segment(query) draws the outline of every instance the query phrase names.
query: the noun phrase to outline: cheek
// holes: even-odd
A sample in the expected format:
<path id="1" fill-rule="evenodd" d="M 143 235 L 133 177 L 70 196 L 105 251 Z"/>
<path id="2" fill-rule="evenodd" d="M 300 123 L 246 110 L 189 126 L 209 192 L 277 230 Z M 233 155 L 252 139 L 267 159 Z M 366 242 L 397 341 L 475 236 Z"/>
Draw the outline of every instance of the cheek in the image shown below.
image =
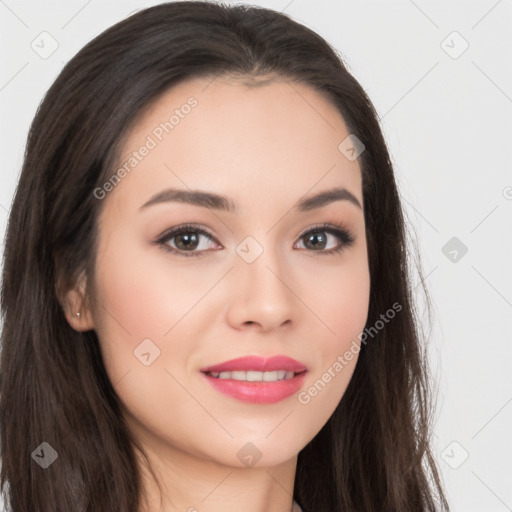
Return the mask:
<path id="1" fill-rule="evenodd" d="M 185 262 L 181 262 L 166 254 L 163 249 L 153 248 L 152 249 L 135 247 L 126 247 L 126 251 L 117 250 L 108 254 L 96 272 L 101 296 L 104 300 L 105 311 L 98 311 L 100 316 L 111 313 L 108 323 L 116 322 L 134 338 L 156 337 L 161 338 L 190 313 L 198 302 L 222 275 L 224 270 L 205 266 L 188 268 Z"/>
<path id="2" fill-rule="evenodd" d="M 307 422 L 311 422 L 311 426 L 325 423 L 334 411 L 345 392 L 351 379 L 357 363 L 361 343 L 359 338 L 366 325 L 369 307 L 370 281 L 368 269 L 364 260 L 359 264 L 340 266 L 339 272 L 332 273 L 330 279 L 322 278 L 316 279 L 317 287 L 311 287 L 307 294 L 308 304 L 318 320 L 311 333 L 311 339 L 315 340 L 316 349 L 314 353 L 314 369 L 308 377 L 302 390 L 296 397 L 302 409 Z"/>
<path id="3" fill-rule="evenodd" d="M 186 368 L 190 354 L 198 347 L 194 345 L 200 337 L 189 334 L 202 323 L 207 325 L 215 320 L 215 311 L 205 311 L 203 298 L 224 273 L 224 269 L 203 266 L 201 272 L 186 267 L 186 262 L 179 265 L 161 249 L 142 247 L 130 240 L 130 235 L 116 232 L 116 236 L 112 235 L 98 260 L 96 271 L 96 288 L 97 298 L 94 318 L 106 369 L 112 382 L 116 382 L 129 372 L 146 369 L 145 362 L 159 369 L 169 378 L 164 369 Z M 151 375 L 146 372 L 140 378 L 147 378 Z"/>
<path id="4" fill-rule="evenodd" d="M 143 252 L 132 246 L 124 245 L 122 237 L 111 237 L 109 245 L 98 261 L 96 272 L 96 287 L 97 299 L 94 314 L 96 330 L 101 346 L 106 366 L 113 382 L 130 370 L 144 366 L 144 362 L 156 361 L 163 356 L 166 340 L 165 335 L 182 316 L 179 297 L 183 291 L 183 284 L 179 274 L 172 276 L 173 285 L 169 286 L 169 279 L 164 279 L 164 270 L 147 262 Z M 149 356 L 141 356 L 149 352 Z"/>
<path id="5" fill-rule="evenodd" d="M 303 275 L 314 276 L 314 279 L 301 280 L 300 295 L 318 321 L 311 323 L 311 327 L 315 329 L 311 334 L 311 338 L 321 341 L 322 353 L 325 357 L 322 361 L 324 365 L 336 354 L 347 349 L 365 327 L 369 308 L 370 286 L 370 278 L 366 259 L 355 253 L 353 257 L 347 258 L 333 267 L 325 267 L 314 272 L 303 269 Z"/>
<path id="6" fill-rule="evenodd" d="M 122 242 L 118 240 L 117 251 L 105 252 L 96 269 L 96 291 L 99 300 L 95 312 L 96 330 L 99 340 L 107 374 L 117 394 L 129 412 L 128 421 L 135 421 L 136 427 L 149 425 L 163 437 L 173 436 L 175 444 L 180 444 L 180 439 L 186 439 L 197 434 L 190 422 L 175 422 L 176 415 L 193 418 L 205 413 L 198 403 L 192 400 L 183 386 L 186 382 L 175 368 L 185 368 L 192 347 L 190 343 L 178 342 L 185 339 L 180 319 L 185 326 L 188 319 L 184 316 L 204 293 L 199 283 L 190 283 L 190 274 L 171 271 L 164 260 L 148 264 L 147 259 L 134 248 L 122 247 Z"/>

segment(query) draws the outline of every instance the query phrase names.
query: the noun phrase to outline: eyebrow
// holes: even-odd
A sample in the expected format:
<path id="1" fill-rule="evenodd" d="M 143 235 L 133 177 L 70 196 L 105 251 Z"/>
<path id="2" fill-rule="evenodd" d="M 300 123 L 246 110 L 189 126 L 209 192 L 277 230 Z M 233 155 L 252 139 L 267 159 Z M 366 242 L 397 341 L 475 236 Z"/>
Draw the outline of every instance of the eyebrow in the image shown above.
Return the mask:
<path id="1" fill-rule="evenodd" d="M 212 209 L 229 212 L 234 212 L 236 209 L 235 205 L 228 197 L 209 192 L 197 190 L 189 190 L 169 188 L 154 195 L 138 209 L 141 210 L 153 205 L 168 202 L 179 202 Z M 362 210 L 362 206 L 357 198 L 345 188 L 333 188 L 321 192 L 309 197 L 303 198 L 296 203 L 292 209 L 301 212 L 309 211 L 323 207 L 336 201 L 346 200 L 355 205 Z"/>

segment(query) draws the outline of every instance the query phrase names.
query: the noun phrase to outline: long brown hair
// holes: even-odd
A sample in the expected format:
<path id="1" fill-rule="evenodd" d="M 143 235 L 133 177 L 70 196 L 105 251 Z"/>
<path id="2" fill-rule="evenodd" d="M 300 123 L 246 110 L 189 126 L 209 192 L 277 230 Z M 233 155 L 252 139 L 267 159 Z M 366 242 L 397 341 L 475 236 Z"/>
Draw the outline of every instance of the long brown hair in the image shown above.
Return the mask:
<path id="1" fill-rule="evenodd" d="M 309 85 L 324 96 L 340 112 L 350 133 L 359 138 L 366 147 L 360 158 L 371 285 L 367 325 L 370 330 L 395 302 L 402 310 L 362 347 L 353 377 L 335 412 L 314 439 L 299 453 L 293 498 L 308 512 L 399 512 L 448 510 L 436 464 L 429 447 L 433 411 L 427 359 L 411 285 L 406 225 L 390 159 L 373 105 L 356 79 L 347 70 L 340 55 L 319 35 L 281 13 L 260 7 L 180 0 L 141 10 L 101 33 L 69 61 L 47 93 L 30 127 L 22 171 L 11 209 L 6 238 L 1 303 L 3 322 L 0 380 L 1 489 L 13 512 L 41 511 L 138 512 L 142 488 L 134 449 L 139 449 L 122 419 L 123 406 L 108 379 L 95 331 L 76 332 L 64 318 L 62 295 L 83 273 L 91 277 L 96 253 L 98 215 L 102 203 L 93 194 L 112 174 L 121 139 L 145 107 L 180 80 L 196 77 L 236 76 L 251 79 L 270 75 Z M 34 457 L 49 446 L 57 452 L 58 460 L 43 470 Z"/>

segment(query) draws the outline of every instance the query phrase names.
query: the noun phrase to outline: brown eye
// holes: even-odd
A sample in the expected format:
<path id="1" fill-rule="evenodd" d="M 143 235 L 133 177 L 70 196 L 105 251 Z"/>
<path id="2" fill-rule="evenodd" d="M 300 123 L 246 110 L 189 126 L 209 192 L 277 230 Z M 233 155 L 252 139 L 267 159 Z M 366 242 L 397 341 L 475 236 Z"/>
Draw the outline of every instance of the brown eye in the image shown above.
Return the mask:
<path id="1" fill-rule="evenodd" d="M 183 250 L 191 250 L 196 249 L 199 244 L 199 239 L 201 235 L 198 236 L 198 234 L 193 232 L 182 232 L 175 235 L 171 238 L 175 238 L 175 243 L 178 249 Z"/>
<path id="2" fill-rule="evenodd" d="M 342 251 L 344 249 L 352 245 L 356 238 L 347 230 L 342 226 L 334 226 L 330 224 L 325 224 L 309 230 L 299 238 L 304 241 L 304 246 L 314 252 L 318 252 L 320 254 L 330 254 Z M 337 246 L 326 250 L 325 248 L 328 243 L 330 237 L 337 239 L 339 242 Z"/>
<path id="3" fill-rule="evenodd" d="M 194 256 L 199 256 L 207 252 L 208 244 L 201 239 L 208 239 L 216 243 L 213 237 L 206 231 L 198 227 L 191 225 L 184 225 L 173 229 L 163 234 L 155 243 L 160 246 L 166 251 L 175 253 L 185 257 Z"/>

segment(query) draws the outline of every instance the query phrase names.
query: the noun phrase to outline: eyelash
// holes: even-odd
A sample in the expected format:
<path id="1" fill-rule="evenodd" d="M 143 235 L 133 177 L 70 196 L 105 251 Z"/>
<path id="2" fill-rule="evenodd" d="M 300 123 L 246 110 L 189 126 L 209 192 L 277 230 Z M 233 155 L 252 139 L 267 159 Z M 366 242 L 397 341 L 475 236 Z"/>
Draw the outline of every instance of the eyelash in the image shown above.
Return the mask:
<path id="1" fill-rule="evenodd" d="M 339 239 L 341 243 L 335 249 L 315 251 L 311 250 L 316 255 L 329 255 L 339 253 L 348 247 L 352 246 L 355 238 L 351 231 L 341 224 L 324 223 L 313 227 L 304 232 L 299 236 L 299 240 L 312 233 L 328 233 L 333 235 Z M 186 257 L 196 257 L 200 256 L 209 251 L 200 251 L 192 252 L 182 251 L 169 246 L 167 242 L 179 234 L 192 232 L 206 236 L 216 243 L 219 244 L 212 235 L 205 230 L 192 224 L 184 224 L 167 231 L 162 234 L 154 243 L 160 247 L 165 251 Z"/>

